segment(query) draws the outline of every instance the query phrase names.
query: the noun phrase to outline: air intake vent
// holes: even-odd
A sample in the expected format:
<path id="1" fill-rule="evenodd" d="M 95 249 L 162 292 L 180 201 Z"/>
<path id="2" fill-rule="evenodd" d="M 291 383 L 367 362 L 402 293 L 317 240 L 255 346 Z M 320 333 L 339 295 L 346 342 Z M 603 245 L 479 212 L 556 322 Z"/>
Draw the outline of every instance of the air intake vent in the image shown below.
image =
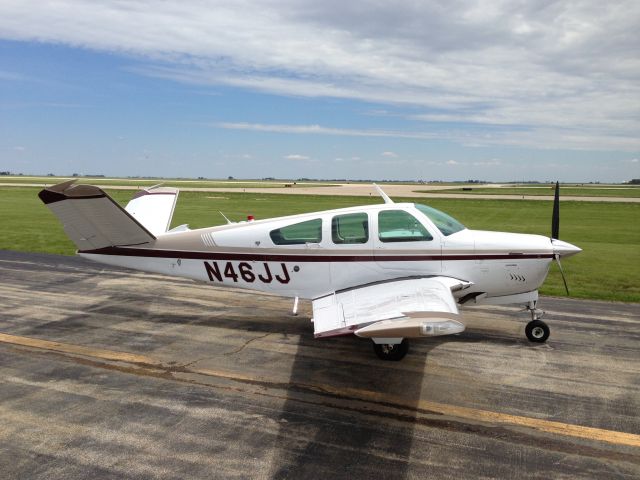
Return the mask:
<path id="1" fill-rule="evenodd" d="M 202 240 L 205 246 L 212 247 L 216 246 L 216 244 L 211 233 L 205 233 L 201 235 Z"/>
<path id="2" fill-rule="evenodd" d="M 526 278 L 524 276 L 516 274 L 511 273 L 510 275 L 510 279 L 513 281 L 519 282 L 522 283 L 526 282 Z"/>

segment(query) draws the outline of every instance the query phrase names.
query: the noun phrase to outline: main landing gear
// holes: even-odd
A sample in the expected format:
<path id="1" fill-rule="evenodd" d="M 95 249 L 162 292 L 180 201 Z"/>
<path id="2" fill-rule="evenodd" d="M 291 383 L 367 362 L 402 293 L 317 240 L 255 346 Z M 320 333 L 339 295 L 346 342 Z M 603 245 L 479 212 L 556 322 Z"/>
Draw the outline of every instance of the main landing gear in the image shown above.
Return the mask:
<path id="1" fill-rule="evenodd" d="M 380 359 L 390 361 L 398 361 L 404 358 L 408 352 L 409 348 L 409 343 L 408 339 L 402 339 L 401 343 L 395 344 L 373 343 L 373 348 L 375 353 Z"/>
<path id="2" fill-rule="evenodd" d="M 549 338 L 550 330 L 547 324 L 541 320 L 542 316 L 544 315 L 544 311 L 535 308 L 535 302 L 531 302 L 527 307 L 531 314 L 532 320 L 525 326 L 525 333 L 529 341 L 536 343 L 544 343 Z"/>

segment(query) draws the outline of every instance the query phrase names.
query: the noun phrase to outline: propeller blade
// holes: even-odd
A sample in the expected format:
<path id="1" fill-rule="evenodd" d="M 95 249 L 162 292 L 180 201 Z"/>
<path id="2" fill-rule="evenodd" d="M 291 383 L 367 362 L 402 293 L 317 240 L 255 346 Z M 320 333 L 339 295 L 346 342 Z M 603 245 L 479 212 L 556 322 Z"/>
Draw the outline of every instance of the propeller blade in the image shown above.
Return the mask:
<path id="1" fill-rule="evenodd" d="M 559 239 L 559 182 L 556 182 L 554 198 L 553 210 L 552 219 L 552 231 L 551 235 L 552 239 Z"/>
<path id="2" fill-rule="evenodd" d="M 555 259 L 558 265 L 564 284 L 566 290 L 567 296 L 570 296 L 570 294 L 567 282 L 564 273 L 560 260 L 560 255 L 555 255 Z"/>

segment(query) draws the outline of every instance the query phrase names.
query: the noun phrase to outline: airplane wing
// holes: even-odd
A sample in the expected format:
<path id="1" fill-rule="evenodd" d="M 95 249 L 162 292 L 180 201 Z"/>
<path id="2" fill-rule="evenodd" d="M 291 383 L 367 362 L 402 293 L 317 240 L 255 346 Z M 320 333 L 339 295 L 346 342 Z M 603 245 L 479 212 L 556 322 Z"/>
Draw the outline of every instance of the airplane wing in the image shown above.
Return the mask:
<path id="1" fill-rule="evenodd" d="M 456 303 L 452 292 L 470 287 L 472 283 L 449 277 L 437 276 L 436 277 L 400 279 L 366 285 L 336 292 L 313 300 L 313 314 L 315 338 L 352 334 L 368 338 L 410 338 L 454 334 L 464 330 L 464 325 L 458 321 L 459 315 Z"/>

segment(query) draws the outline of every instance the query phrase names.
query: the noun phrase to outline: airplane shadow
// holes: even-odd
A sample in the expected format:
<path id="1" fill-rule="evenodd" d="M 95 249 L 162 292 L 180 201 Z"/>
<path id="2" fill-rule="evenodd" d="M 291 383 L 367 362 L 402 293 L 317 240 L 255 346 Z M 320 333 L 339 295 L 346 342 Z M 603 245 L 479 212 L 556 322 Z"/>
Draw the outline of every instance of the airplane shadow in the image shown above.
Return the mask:
<path id="1" fill-rule="evenodd" d="M 432 378 L 428 372 L 430 355 L 435 348 L 452 342 L 466 344 L 485 342 L 514 345 L 514 339 L 495 335 L 486 336 L 483 331 L 467 331 L 459 335 L 412 340 L 409 354 L 400 362 L 383 361 L 374 356 L 370 340 L 347 337 L 316 340 L 307 322 L 301 322 L 297 352 L 293 361 L 289 382 L 290 386 L 314 384 L 328 386 L 332 394 L 348 396 L 355 390 L 379 394 L 373 402 L 361 409 L 356 402 L 321 400 L 312 406 L 301 402 L 296 390 L 292 388 L 282 408 L 279 433 L 274 445 L 276 449 L 269 477 L 273 479 L 304 478 L 389 478 L 400 479 L 414 476 L 416 466 L 411 463 L 413 441 L 418 420 L 421 398 L 431 388 L 437 388 L 442 379 Z M 399 410 L 380 408 L 389 398 L 400 406 Z M 319 349 L 325 349 L 325 355 L 314 354 Z"/>
<path id="2" fill-rule="evenodd" d="M 304 403 L 295 389 L 290 390 L 281 412 L 279 433 L 274 445 L 276 451 L 269 476 L 273 479 L 303 478 L 406 478 L 408 474 L 417 409 L 421 397 L 425 365 L 428 360 L 428 352 L 435 344 L 415 354 L 410 353 L 402 362 L 386 362 L 375 357 L 370 341 L 351 337 L 315 340 L 308 322 L 302 322 L 297 351 L 291 367 L 289 385 L 322 385 L 331 392 L 326 398 L 315 398 L 313 407 Z M 401 399 L 403 406 L 401 416 L 394 418 L 393 408 L 376 414 L 376 407 L 359 405 L 357 400 L 348 399 L 354 391 L 363 391 Z"/>

